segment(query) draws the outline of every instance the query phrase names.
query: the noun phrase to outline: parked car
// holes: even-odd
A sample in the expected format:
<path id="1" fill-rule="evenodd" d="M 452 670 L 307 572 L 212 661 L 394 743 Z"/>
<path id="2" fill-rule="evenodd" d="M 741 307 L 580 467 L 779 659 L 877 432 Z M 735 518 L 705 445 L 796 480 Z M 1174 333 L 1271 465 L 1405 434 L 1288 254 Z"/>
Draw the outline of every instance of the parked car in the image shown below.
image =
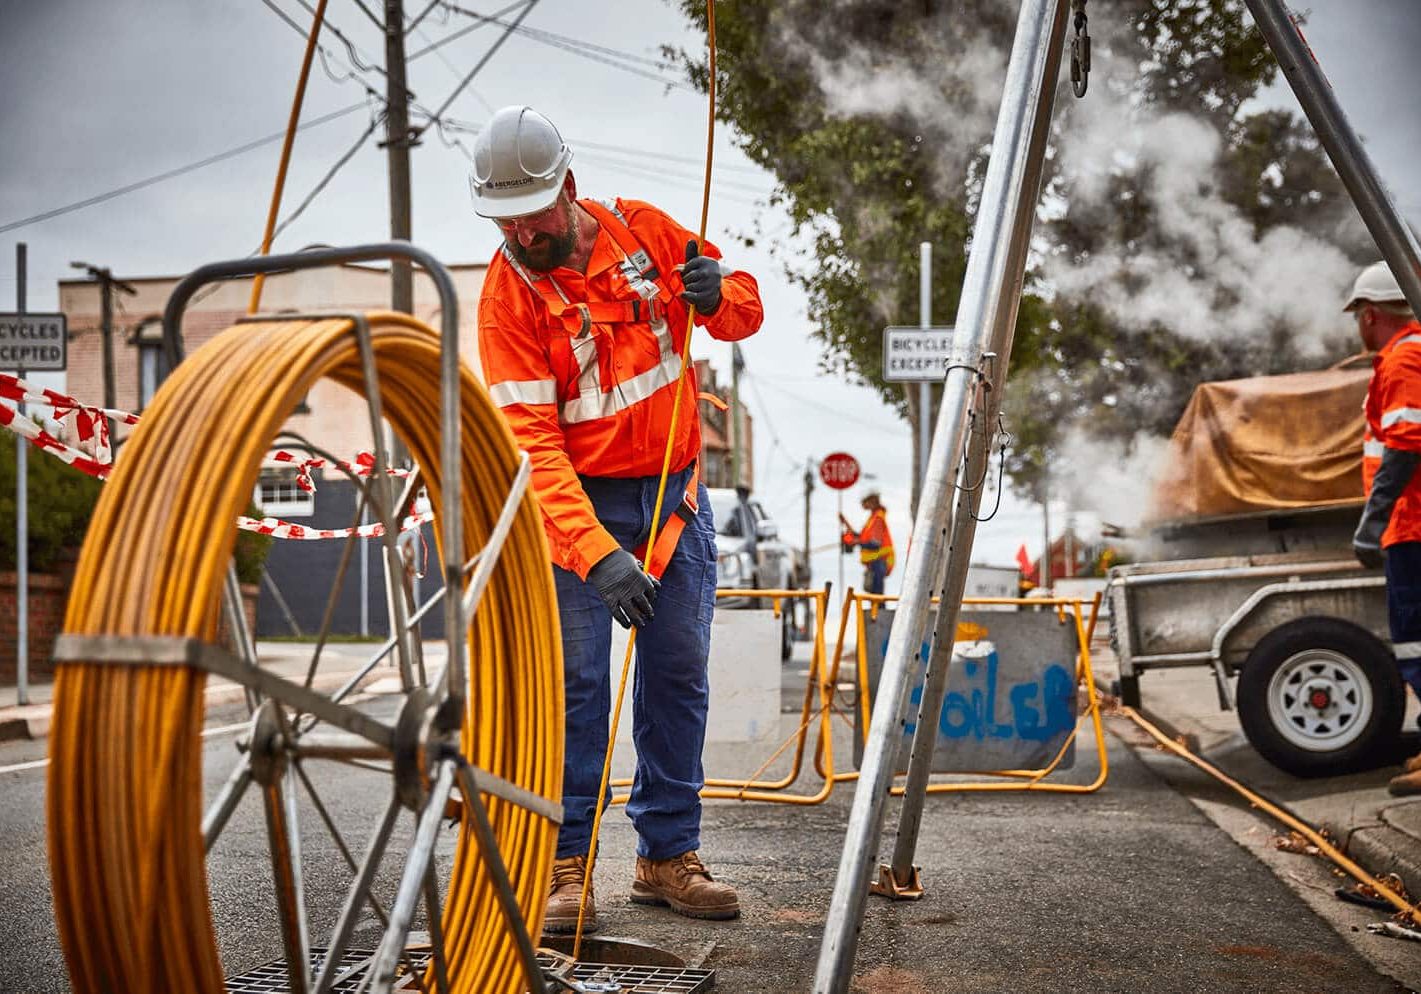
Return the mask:
<path id="1" fill-rule="evenodd" d="M 724 589 L 794 589 L 800 586 L 794 551 L 779 539 L 778 528 L 757 500 L 752 499 L 745 490 L 712 487 L 709 492 L 717 531 L 717 587 Z M 781 615 L 781 657 L 788 660 L 792 652 L 794 635 L 793 611 L 784 603 Z M 769 608 L 769 599 L 747 597 L 718 598 L 717 607 L 724 609 Z"/>

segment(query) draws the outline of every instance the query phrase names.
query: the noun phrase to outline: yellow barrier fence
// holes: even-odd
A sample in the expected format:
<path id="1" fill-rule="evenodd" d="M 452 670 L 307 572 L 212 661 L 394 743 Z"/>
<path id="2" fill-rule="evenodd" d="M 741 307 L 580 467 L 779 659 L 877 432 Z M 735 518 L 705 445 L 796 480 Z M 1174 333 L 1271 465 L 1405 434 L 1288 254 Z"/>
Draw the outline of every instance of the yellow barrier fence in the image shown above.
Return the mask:
<path id="1" fill-rule="evenodd" d="M 964 598 L 962 606 L 1012 606 L 1020 608 L 1054 608 L 1063 625 L 1069 619 L 1075 625 L 1078 647 L 1076 675 L 1078 689 L 1083 683 L 1087 696 L 1086 716 L 1090 720 L 1097 750 L 1098 774 L 1089 784 L 1066 784 L 1045 781 L 1059 766 L 1079 733 L 1079 721 L 1050 763 L 1037 770 L 976 771 L 976 775 L 1007 778 L 1009 782 L 931 783 L 926 788 L 929 794 L 981 791 L 1020 791 L 1029 790 L 1065 793 L 1091 793 L 1102 787 L 1108 778 L 1109 766 L 1098 692 L 1095 686 L 1089 648 L 1098 620 L 1101 597 L 1098 593 L 1089 601 L 1073 598 Z M 851 611 L 855 614 L 858 699 L 861 717 L 860 731 L 866 742 L 872 710 L 867 660 L 865 615 L 875 619 L 881 607 L 895 602 L 897 598 L 889 595 L 858 594 L 850 589 L 845 600 L 845 613 Z M 816 755 L 816 767 L 819 773 L 838 782 L 857 780 L 857 771 L 835 773 L 831 762 L 825 767 Z M 836 673 L 844 642 L 841 636 L 834 665 Z M 892 794 L 902 796 L 902 785 L 894 785 Z"/>
<path id="2" fill-rule="evenodd" d="M 857 770 L 835 770 L 832 724 L 836 715 L 866 741 L 872 710 L 867 658 L 867 622 L 896 597 L 847 591 L 839 616 L 832 656 L 827 649 L 826 630 L 830 592 L 827 587 L 817 590 L 719 589 L 718 598 L 754 598 L 769 602 L 776 618 L 796 600 L 813 604 L 811 660 L 797 726 L 748 777 L 707 777 L 702 798 L 814 806 L 828 800 L 836 784 L 858 780 Z M 928 784 L 928 793 L 1029 790 L 1066 793 L 1091 793 L 1105 784 L 1109 769 L 1099 697 L 1093 678 L 1089 646 L 1099 617 L 1100 595 L 1089 601 L 1071 598 L 965 598 L 964 607 L 995 605 L 1055 610 L 1062 623 L 1074 624 L 1079 647 L 1076 672 L 1078 686 L 1084 684 L 1088 707 L 1082 716 L 1090 721 L 1098 759 L 1098 774 L 1089 784 L 1069 784 L 1046 781 L 1059 766 L 1079 732 L 1079 723 L 1050 763 L 1041 769 L 982 771 L 977 775 L 1003 778 L 1003 781 Z M 855 672 L 857 693 L 851 702 L 838 687 L 850 622 L 854 625 Z M 801 779 L 812 727 L 818 723 L 813 766 L 822 783 L 809 794 L 789 792 Z M 776 779 L 758 779 L 787 751 L 794 748 L 789 772 Z M 630 778 L 613 779 L 611 786 L 625 790 L 633 784 Z M 614 793 L 612 804 L 626 804 L 628 793 Z M 857 729 L 849 717 L 856 707 L 860 715 Z M 893 794 L 902 795 L 902 785 L 893 787 Z"/>

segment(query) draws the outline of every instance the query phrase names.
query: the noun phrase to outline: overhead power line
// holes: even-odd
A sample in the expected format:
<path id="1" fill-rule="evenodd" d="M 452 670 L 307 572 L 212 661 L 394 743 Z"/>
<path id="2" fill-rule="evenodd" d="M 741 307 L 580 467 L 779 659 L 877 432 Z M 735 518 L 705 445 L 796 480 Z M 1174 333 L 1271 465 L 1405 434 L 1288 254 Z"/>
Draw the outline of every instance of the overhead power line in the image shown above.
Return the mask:
<path id="1" fill-rule="evenodd" d="M 470 82 L 487 64 L 512 33 L 537 4 L 539 0 L 529 0 L 510 25 L 505 26 L 505 30 L 489 48 L 459 84 L 446 98 L 431 116 L 436 122 Z M 428 123 L 423 127 L 427 129 Z"/>
<path id="2" fill-rule="evenodd" d="M 700 92 L 685 82 L 627 62 L 660 68 L 665 64 L 654 59 L 597 45 L 544 30 L 508 24 L 500 19 L 501 14 L 484 15 L 452 3 L 444 3 L 445 8 L 475 19 L 477 23 L 495 23 L 515 31 L 528 38 L 626 72 L 656 81 L 668 87 L 694 93 Z"/>
<path id="3" fill-rule="evenodd" d="M 704 166 L 703 159 L 646 149 L 631 150 L 624 144 L 604 143 L 568 136 L 567 141 L 575 151 L 585 150 L 594 155 L 599 152 L 630 157 L 635 160 L 648 158 L 695 166 Z M 447 128 L 476 136 L 482 129 L 482 124 L 452 117 L 446 114 L 442 120 Z M 715 167 L 716 172 L 735 172 L 757 177 L 764 177 L 765 173 L 757 167 L 718 163 Z M 760 187 L 746 187 L 752 192 L 769 194 L 771 189 Z"/>
<path id="4" fill-rule="evenodd" d="M 430 0 L 427 6 L 407 24 L 407 31 L 415 31 L 430 12 L 436 7 L 440 5 L 440 0 Z M 447 13 L 445 16 L 445 23 L 447 23 Z"/>
<path id="5" fill-rule="evenodd" d="M 119 197 L 236 157 L 266 145 L 283 140 L 286 134 L 284 130 L 225 151 L 67 205 L 4 224 L 0 228 L 3 233 L 70 213 Z M 363 101 L 309 120 L 300 125 L 297 131 L 303 131 L 346 116 L 368 106 Z"/>
<path id="6" fill-rule="evenodd" d="M 355 155 L 384 121 L 384 114 L 373 116 L 367 127 L 356 140 L 328 170 L 303 200 L 275 229 L 272 236 L 273 241 L 304 212 L 335 176 Z"/>
<path id="7" fill-rule="evenodd" d="M 413 61 L 429 53 L 445 46 L 462 37 L 491 23 L 498 23 L 497 19 L 523 6 L 528 0 L 517 0 L 491 15 L 477 15 L 480 19 L 465 27 L 455 31 L 407 57 L 407 61 Z"/>
<path id="8" fill-rule="evenodd" d="M 4 233 L 103 203 L 116 198 L 190 173 L 285 139 L 285 131 L 281 131 L 210 156 L 81 200 L 0 225 L 0 233 Z M 367 106 L 364 101 L 315 118 L 300 125 L 297 130 L 303 131 L 348 115 Z M 457 36 L 452 35 L 442 39 L 410 56 L 407 61 L 413 61 L 448 44 Z M 525 4 L 527 0 L 519 0 L 498 11 L 495 16 L 501 16 Z M 305 37 L 306 31 L 296 24 L 283 12 L 273 7 L 278 14 Z M 476 23 L 456 34 L 460 36 L 483 26 L 483 23 Z"/>
<path id="9" fill-rule="evenodd" d="M 772 381 L 763 379 L 747 371 L 745 375 L 761 381 L 765 387 L 798 403 L 820 410 L 841 420 L 850 422 L 879 431 L 890 431 L 901 427 L 901 423 L 895 427 L 883 423 L 876 423 L 845 413 L 844 410 L 812 399 L 793 391 L 787 390 L 782 386 Z"/>
<path id="10" fill-rule="evenodd" d="M 627 61 L 639 63 L 657 69 L 664 69 L 667 63 L 663 60 L 600 45 L 580 39 L 543 29 L 523 26 L 515 29 L 521 34 L 537 40 L 568 45 Z M 439 0 L 447 9 L 470 17 L 491 20 L 498 24 L 500 15 L 483 15 L 446 0 Z"/>

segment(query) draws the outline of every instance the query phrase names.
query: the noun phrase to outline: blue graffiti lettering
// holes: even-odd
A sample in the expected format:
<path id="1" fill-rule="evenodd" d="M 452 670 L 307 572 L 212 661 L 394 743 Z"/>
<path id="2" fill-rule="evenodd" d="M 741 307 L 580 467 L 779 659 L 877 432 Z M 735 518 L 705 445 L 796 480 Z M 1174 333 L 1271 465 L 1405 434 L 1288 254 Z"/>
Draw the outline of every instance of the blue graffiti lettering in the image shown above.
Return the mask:
<path id="1" fill-rule="evenodd" d="M 1017 738 L 1028 741 L 1048 741 L 1071 729 L 1075 720 L 1071 713 L 1071 696 L 1074 692 L 1074 684 L 1066 667 L 1053 663 L 1047 667 L 1041 680 L 1016 684 L 1005 689 L 1010 709 L 1010 720 L 1002 720 L 998 713 L 998 700 L 1001 693 L 998 677 L 998 657 L 994 653 L 987 657 L 985 668 L 974 661 L 966 661 L 961 672 L 968 679 L 982 678 L 983 686 L 972 687 L 967 693 L 957 690 L 947 692 L 939 719 L 939 733 L 945 739 L 972 738 L 976 740 Z M 920 703 L 922 690 L 920 685 L 913 694 L 914 703 Z M 1038 698 L 1043 702 L 1041 706 L 1033 704 Z"/>

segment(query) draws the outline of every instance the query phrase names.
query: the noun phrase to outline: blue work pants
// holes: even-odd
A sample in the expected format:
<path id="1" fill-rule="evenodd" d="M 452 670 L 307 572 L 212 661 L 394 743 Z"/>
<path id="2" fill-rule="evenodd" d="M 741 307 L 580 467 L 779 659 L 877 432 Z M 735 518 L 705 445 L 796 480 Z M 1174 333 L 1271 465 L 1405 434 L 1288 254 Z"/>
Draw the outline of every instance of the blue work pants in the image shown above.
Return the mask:
<path id="1" fill-rule="evenodd" d="M 887 559 L 878 559 L 864 564 L 864 592 L 871 594 L 883 594 L 885 589 L 887 570 Z"/>
<path id="2" fill-rule="evenodd" d="M 651 860 L 667 859 L 698 848 L 703 780 L 702 758 L 709 693 L 707 665 L 716 580 L 715 532 L 709 497 L 701 486 L 697 519 L 687 523 L 661 582 L 652 622 L 637 631 L 633 689 L 633 737 L 637 754 L 635 779 L 627 809 L 639 835 L 638 854 Z M 558 837 L 557 856 L 561 858 L 587 853 L 608 739 L 613 673 L 619 675 L 622 658 L 610 661 L 612 617 L 596 590 L 571 571 L 553 567 L 562 629 L 566 723 L 563 799 L 565 818 Z M 598 518 L 622 547 L 632 552 L 647 539 L 654 510 L 658 478 L 615 479 L 583 477 L 582 483 Z M 691 469 L 670 476 L 662 512 L 662 523 L 680 505 Z"/>
<path id="3" fill-rule="evenodd" d="M 1390 632 L 1399 672 L 1404 681 L 1421 697 L 1421 542 L 1405 542 L 1392 545 L 1386 549 L 1385 566 Z"/>

